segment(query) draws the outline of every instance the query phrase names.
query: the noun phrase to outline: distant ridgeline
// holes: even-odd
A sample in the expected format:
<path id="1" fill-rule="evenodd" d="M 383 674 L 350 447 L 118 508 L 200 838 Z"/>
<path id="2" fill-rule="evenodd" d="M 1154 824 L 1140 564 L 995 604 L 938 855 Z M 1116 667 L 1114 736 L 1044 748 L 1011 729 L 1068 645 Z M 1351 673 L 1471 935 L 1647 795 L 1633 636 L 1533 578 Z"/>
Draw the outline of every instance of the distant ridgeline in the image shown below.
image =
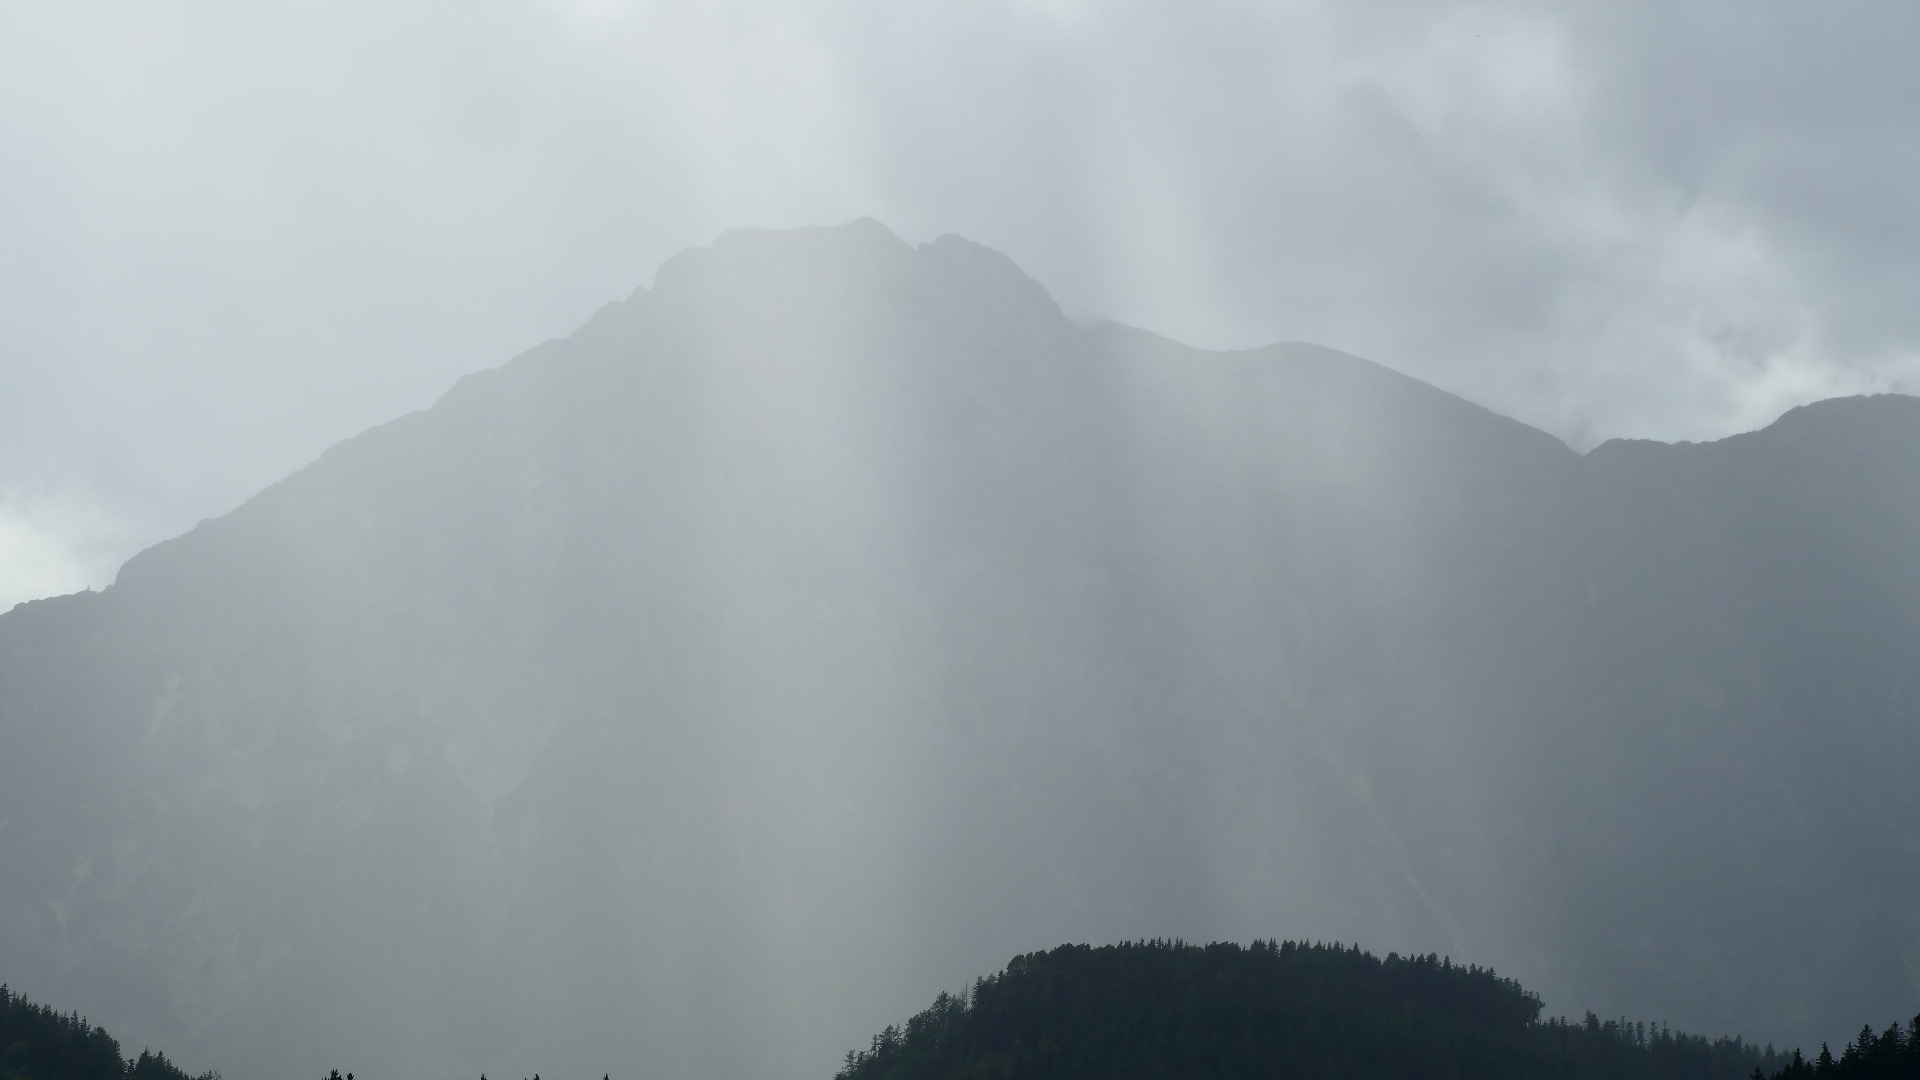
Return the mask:
<path id="1" fill-rule="evenodd" d="M 1729 1038 L 1704 1038 L 1625 1020 L 1540 1021 L 1541 999 L 1510 979 L 1434 956 L 1377 958 L 1354 947 L 1256 941 L 1252 946 L 1155 941 L 1094 948 L 1071 945 L 1015 958 L 1004 972 L 978 981 L 961 998 L 944 994 L 903 1028 L 888 1026 L 865 1052 L 849 1052 L 838 1080 L 932 1080 L 1300 1077 L 1315 1080 L 1424 1077 L 1484 1080 L 1755 1080 L 1920 1078 L 1920 1017 L 1905 1033 L 1895 1026 L 1879 1037 L 1867 1028 L 1837 1061 L 1824 1048 L 1814 1061 Z"/>
<path id="2" fill-rule="evenodd" d="M 62 1015 L 50 1007 L 31 1003 L 0 984 L 0 1080 L 219 1080 L 219 1074 L 210 1072 L 193 1079 L 160 1054 L 143 1050 L 136 1059 L 122 1058 L 120 1046 L 103 1028 L 92 1026 L 78 1014 Z"/>

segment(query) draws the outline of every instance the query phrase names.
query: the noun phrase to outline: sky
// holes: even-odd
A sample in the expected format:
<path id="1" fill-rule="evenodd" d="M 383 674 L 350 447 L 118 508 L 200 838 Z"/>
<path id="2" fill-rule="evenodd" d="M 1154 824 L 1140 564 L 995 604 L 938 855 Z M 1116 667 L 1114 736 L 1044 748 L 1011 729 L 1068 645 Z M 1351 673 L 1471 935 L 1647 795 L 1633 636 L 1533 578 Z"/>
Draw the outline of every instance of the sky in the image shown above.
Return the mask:
<path id="1" fill-rule="evenodd" d="M 1493 3 L 1243 2 L 588 0 L 11 0 L 0 7 L 0 604 L 106 585 L 123 559 L 241 501 L 357 430 L 429 404 L 461 374 L 500 363 L 648 282 L 662 259 L 734 227 L 835 223 L 870 215 L 916 244 L 953 231 L 1010 254 L 1079 321 L 1114 319 L 1210 348 L 1305 340 L 1363 355 L 1554 433 L 1581 450 L 1607 438 L 1711 439 L 1764 425 L 1790 406 L 1840 394 L 1920 390 L 1920 12 L 1909 2 Z"/>

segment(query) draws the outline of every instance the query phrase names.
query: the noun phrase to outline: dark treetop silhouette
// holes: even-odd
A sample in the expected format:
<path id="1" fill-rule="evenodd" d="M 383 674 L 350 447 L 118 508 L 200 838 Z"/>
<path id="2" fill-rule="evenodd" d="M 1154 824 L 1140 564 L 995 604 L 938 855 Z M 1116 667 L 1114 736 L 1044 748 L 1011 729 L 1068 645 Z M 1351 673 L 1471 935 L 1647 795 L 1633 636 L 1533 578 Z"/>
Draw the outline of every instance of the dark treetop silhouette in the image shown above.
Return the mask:
<path id="1" fill-rule="evenodd" d="M 0 1080 L 221 1080 L 216 1072 L 191 1079 L 162 1054 L 143 1049 L 136 1058 L 122 1058 L 120 1045 L 104 1030 L 76 1014 L 63 1015 L 48 1006 L 36 1004 L 14 994 L 8 986 L 0 985 Z"/>
<path id="2" fill-rule="evenodd" d="M 1557 1080 L 1909 1080 L 1920 1075 L 1920 1020 L 1877 1036 L 1866 1028 L 1837 1061 L 1823 1048 L 1817 1063 L 1725 1037 L 1711 1041 L 1642 1022 L 1540 1020 L 1540 998 L 1490 971 L 1433 956 L 1378 959 L 1355 948 L 1256 941 L 1252 946 L 1151 941 L 1101 947 L 1067 946 L 1022 956 L 957 997 L 944 994 L 901 1027 L 888 1026 L 862 1051 L 848 1053 L 838 1080 L 1230 1080 L 1235 1078 Z"/>

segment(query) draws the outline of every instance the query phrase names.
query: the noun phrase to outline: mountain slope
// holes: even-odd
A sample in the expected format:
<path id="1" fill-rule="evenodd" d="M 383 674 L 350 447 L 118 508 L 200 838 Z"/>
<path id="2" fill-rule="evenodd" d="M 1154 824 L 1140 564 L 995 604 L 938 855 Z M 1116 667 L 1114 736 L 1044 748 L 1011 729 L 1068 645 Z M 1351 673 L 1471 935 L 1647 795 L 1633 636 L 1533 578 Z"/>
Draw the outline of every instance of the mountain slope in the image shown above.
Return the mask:
<path id="1" fill-rule="evenodd" d="M 1521 976 L 1556 1008 L 1667 1016 L 1691 1028 L 1814 1042 L 1920 995 L 1912 770 L 1920 565 L 1915 401 L 1876 397 L 1797 410 L 1766 431 L 1704 446 L 1609 444 L 1583 459 L 1549 437 L 1367 362 L 1307 345 L 1208 354 L 1122 327 L 1077 328 L 1007 259 L 955 237 L 912 248 L 869 221 L 834 229 L 735 233 L 667 262 L 654 282 L 573 334 L 458 384 L 437 406 L 352 438 L 232 513 L 135 557 L 105 592 L 22 605 L 0 630 L 0 971 L 233 1074 L 351 1064 L 362 1074 L 597 1069 L 644 1057 L 665 1073 L 815 1070 L 925 991 L 1020 950 L 1068 939 L 1316 937 L 1469 955 Z"/>

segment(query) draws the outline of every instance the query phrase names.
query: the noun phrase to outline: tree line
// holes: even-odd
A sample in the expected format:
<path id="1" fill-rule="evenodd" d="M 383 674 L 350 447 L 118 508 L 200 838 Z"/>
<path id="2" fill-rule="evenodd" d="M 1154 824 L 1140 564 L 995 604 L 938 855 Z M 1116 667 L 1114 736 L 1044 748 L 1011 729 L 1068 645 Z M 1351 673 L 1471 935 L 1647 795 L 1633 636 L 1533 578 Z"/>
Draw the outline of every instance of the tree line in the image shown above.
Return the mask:
<path id="1" fill-rule="evenodd" d="M 1154 940 L 1099 947 L 1072 945 L 1016 957 L 1003 972 L 978 980 L 962 994 L 941 994 L 927 1010 L 874 1036 L 867 1049 L 847 1053 L 837 1080 L 1157 1080 L 1161 1078 L 1359 1080 L 1920 1080 L 1920 1022 L 1876 1035 L 1869 1027 L 1836 1059 L 1825 1049 L 1812 1061 L 1733 1038 L 1708 1039 L 1657 1025 L 1624 1020 L 1541 1018 L 1541 1000 L 1511 979 L 1436 955 L 1378 958 L 1352 945 L 1257 941 L 1250 947 Z"/>
<path id="2" fill-rule="evenodd" d="M 1595 1017 L 1542 1019 L 1540 998 L 1492 970 L 1433 955 L 1377 958 L 1352 945 L 1265 941 L 1192 945 L 1175 939 L 1100 946 L 1071 945 L 1024 955 L 957 995 L 941 993 L 929 1008 L 873 1037 L 867 1049 L 847 1053 L 836 1080 L 1252 1080 L 1891 1080 L 1920 1080 L 1920 1018 L 1877 1032 L 1867 1025 L 1835 1055 L 1825 1044 L 1813 1058 L 1724 1037 L 1710 1040 L 1659 1024 Z M 0 985 L 0 1080 L 220 1080 L 216 1072 L 192 1078 L 163 1055 L 145 1050 L 129 1059 L 110 1035 L 81 1016 L 34 1004 Z"/>
<path id="3" fill-rule="evenodd" d="M 162 1054 L 143 1049 L 137 1057 L 123 1058 L 119 1044 L 104 1030 L 76 1013 L 62 1014 L 47 1006 L 35 1004 L 0 984 L 0 1080 L 219 1080 L 219 1073 L 209 1072 L 197 1078 L 190 1077 Z"/>

